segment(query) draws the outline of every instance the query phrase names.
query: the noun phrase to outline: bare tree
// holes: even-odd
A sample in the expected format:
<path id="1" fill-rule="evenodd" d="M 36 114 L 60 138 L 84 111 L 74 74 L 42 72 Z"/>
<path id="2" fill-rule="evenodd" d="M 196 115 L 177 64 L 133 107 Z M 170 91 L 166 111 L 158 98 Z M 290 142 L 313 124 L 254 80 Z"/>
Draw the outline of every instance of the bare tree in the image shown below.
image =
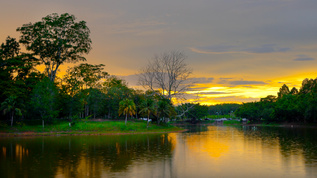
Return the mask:
<path id="1" fill-rule="evenodd" d="M 192 71 L 185 62 L 186 57 L 183 52 L 177 51 L 171 51 L 169 52 L 163 53 L 160 55 L 155 55 L 153 59 L 149 61 L 148 65 L 141 70 L 139 76 L 139 84 L 143 86 L 144 88 L 149 89 L 153 91 L 158 91 L 162 95 L 167 97 L 168 99 L 181 97 L 188 89 L 190 85 L 187 81 L 190 75 L 191 75 Z"/>

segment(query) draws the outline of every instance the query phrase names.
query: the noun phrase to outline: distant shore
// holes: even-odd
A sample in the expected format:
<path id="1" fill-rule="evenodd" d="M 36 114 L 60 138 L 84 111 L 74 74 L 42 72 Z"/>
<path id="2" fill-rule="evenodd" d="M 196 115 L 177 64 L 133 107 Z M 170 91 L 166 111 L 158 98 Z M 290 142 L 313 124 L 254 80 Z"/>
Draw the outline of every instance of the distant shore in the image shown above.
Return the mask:
<path id="1" fill-rule="evenodd" d="M 234 126 L 232 125 L 241 126 L 253 126 L 272 127 L 280 127 L 299 128 L 316 128 L 317 130 L 317 123 L 308 123 L 289 123 L 285 122 L 279 123 L 268 123 L 270 124 L 264 123 L 252 123 L 242 122 L 231 120 L 227 120 L 229 121 L 223 121 L 219 122 L 213 121 L 215 122 L 209 121 L 200 121 L 196 123 L 192 123 L 184 121 L 172 123 L 176 126 L 189 125 L 197 125 L 195 124 L 204 125 L 212 125 L 229 126 Z"/>

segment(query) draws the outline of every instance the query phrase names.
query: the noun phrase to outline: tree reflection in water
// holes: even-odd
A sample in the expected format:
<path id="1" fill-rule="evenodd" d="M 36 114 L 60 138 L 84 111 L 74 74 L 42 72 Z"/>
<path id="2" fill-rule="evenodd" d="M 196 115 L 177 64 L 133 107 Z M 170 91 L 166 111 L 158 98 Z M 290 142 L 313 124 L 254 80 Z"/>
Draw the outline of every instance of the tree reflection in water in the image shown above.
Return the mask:
<path id="1" fill-rule="evenodd" d="M 147 135 L 124 135 L 102 136 L 74 136 L 52 137 L 15 138 L 6 138 L 0 139 L 1 157 L 0 156 L 1 170 L 0 177 L 52 177 L 56 176 L 69 177 L 102 177 L 102 172 L 106 170 L 113 172 L 126 171 L 128 167 L 136 161 L 150 163 L 156 160 L 171 157 L 174 146 L 170 137 L 166 134 L 151 134 Z"/>
<path id="2" fill-rule="evenodd" d="M 186 126 L 189 131 L 184 133 L 155 134 L 141 135 L 84 136 L 38 137 L 12 138 L 0 138 L 0 177 L 207 177 L 211 176 L 218 177 L 254 177 L 258 176 L 273 177 L 309 177 L 317 174 L 317 133 L 316 129 L 261 127 L 234 127 L 197 125 L 195 126 Z"/>

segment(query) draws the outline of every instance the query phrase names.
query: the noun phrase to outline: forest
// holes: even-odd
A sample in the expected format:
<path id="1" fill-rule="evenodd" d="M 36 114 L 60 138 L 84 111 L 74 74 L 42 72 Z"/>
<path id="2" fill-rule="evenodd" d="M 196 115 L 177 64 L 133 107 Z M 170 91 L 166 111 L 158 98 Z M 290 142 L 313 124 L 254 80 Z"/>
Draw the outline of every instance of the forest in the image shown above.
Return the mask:
<path id="1" fill-rule="evenodd" d="M 276 96 L 270 95 L 264 98 L 257 102 L 243 103 L 241 107 L 235 112 L 236 116 L 240 117 L 247 118 L 251 121 L 256 122 L 276 122 L 280 123 L 283 122 L 308 123 L 317 122 L 317 79 L 307 79 L 307 78 L 303 80 L 301 88 L 299 90 L 294 87 L 291 89 L 285 84 L 280 88 Z"/>
<path id="2" fill-rule="evenodd" d="M 120 116 L 126 118 L 132 115 L 137 117 L 148 117 L 153 114 L 159 118 L 169 115 L 173 115 L 175 111 L 170 100 L 153 92 L 137 90 L 128 87 L 127 83 L 123 80 L 104 71 L 104 64 L 97 65 L 85 63 L 86 59 L 84 55 L 89 53 L 91 47 L 90 30 L 86 25 L 85 21 L 76 22 L 74 16 L 67 13 L 59 15 L 55 13 L 42 18 L 42 21 L 26 24 L 16 30 L 21 33 L 20 40 L 8 36 L 5 42 L 0 45 L 0 74 L 1 82 L 0 86 L 1 120 L 9 120 L 12 127 L 15 120 L 45 120 L 49 122 L 55 119 L 59 119 L 98 118 L 96 117 L 116 119 Z M 66 63 L 74 63 L 77 62 L 83 62 L 68 69 L 63 77 L 57 75 L 60 66 Z M 40 65 L 45 66 L 44 72 L 37 70 Z"/>
<path id="3" fill-rule="evenodd" d="M 163 87 L 152 87 L 154 82 L 152 79 L 154 75 L 159 76 L 165 75 L 167 67 L 162 64 L 162 68 L 145 68 L 141 77 L 144 84 L 151 84 L 148 90 L 137 90 L 129 87 L 126 81 L 108 73 L 104 69 L 105 64 L 89 64 L 84 56 L 88 54 L 91 49 L 90 31 L 85 21 L 77 22 L 75 16 L 66 13 L 61 15 L 55 14 L 48 15 L 38 22 L 25 24 L 17 28 L 17 32 L 21 32 L 18 40 L 9 36 L 0 46 L 0 72 L 1 82 L 0 87 L 1 121 L 8 121 L 11 126 L 17 121 L 40 120 L 50 123 L 57 120 L 93 119 L 97 118 L 110 119 L 125 118 L 126 124 L 128 117 L 150 119 L 158 123 L 171 119 L 189 117 L 198 118 L 206 114 L 205 106 L 197 104 L 190 104 L 174 106 L 172 102 L 172 98 L 182 93 L 186 87 L 182 83 L 191 73 L 184 62 L 185 56 L 181 53 L 176 51 L 169 53 L 163 54 L 162 59 L 176 59 L 176 61 L 163 61 L 157 57 L 150 66 L 160 66 L 160 62 L 168 65 L 175 64 L 180 68 L 168 70 L 171 79 L 167 82 L 174 84 L 167 87 L 163 84 L 156 84 Z M 58 76 L 59 66 L 77 62 L 81 63 L 69 68 L 63 76 Z M 189 110 L 193 110 L 193 106 L 204 111 L 195 112 L 191 111 L 190 115 L 185 115 Z M 44 71 L 38 70 L 39 66 L 45 66 Z M 163 74 L 158 72 L 164 70 Z"/>

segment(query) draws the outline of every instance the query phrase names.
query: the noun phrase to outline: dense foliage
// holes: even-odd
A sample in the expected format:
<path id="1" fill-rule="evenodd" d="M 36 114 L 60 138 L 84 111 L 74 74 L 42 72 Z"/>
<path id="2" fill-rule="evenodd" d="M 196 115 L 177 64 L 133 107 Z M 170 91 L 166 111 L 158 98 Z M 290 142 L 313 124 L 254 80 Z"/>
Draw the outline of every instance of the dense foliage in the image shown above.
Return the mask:
<path id="1" fill-rule="evenodd" d="M 237 116 L 247 118 L 253 121 L 257 121 L 264 120 L 268 122 L 302 122 L 306 123 L 317 122 L 317 78 L 315 79 L 307 79 L 303 80 L 302 85 L 299 91 L 294 87 L 290 91 L 288 86 L 284 84 L 280 89 L 277 95 L 278 97 L 270 95 L 262 99 L 258 102 L 244 103 L 235 113 Z"/>
<path id="2" fill-rule="evenodd" d="M 170 99 L 151 91 L 146 92 L 132 89 L 128 87 L 125 81 L 104 71 L 103 64 L 95 65 L 86 63 L 82 63 L 69 68 L 64 76 L 60 78 L 56 75 L 58 71 L 59 66 L 67 62 L 85 61 L 87 59 L 83 55 L 88 53 L 91 48 L 90 32 L 84 21 L 76 22 L 74 16 L 66 13 L 60 15 L 56 14 L 52 14 L 45 17 L 39 22 L 26 24 L 16 30 L 22 34 L 18 42 L 15 38 L 7 37 L 5 42 L 0 45 L 0 75 L 1 79 L 0 88 L 1 120 L 11 120 L 11 126 L 16 119 L 41 119 L 51 122 L 55 119 L 66 119 L 71 120 L 83 118 L 106 118 L 113 119 L 130 116 L 138 118 L 150 118 L 158 123 L 166 117 L 171 117 L 175 116 L 175 110 Z M 43 73 L 37 70 L 38 64 L 46 67 Z M 21 43 L 25 48 L 25 53 L 21 53 Z"/>

